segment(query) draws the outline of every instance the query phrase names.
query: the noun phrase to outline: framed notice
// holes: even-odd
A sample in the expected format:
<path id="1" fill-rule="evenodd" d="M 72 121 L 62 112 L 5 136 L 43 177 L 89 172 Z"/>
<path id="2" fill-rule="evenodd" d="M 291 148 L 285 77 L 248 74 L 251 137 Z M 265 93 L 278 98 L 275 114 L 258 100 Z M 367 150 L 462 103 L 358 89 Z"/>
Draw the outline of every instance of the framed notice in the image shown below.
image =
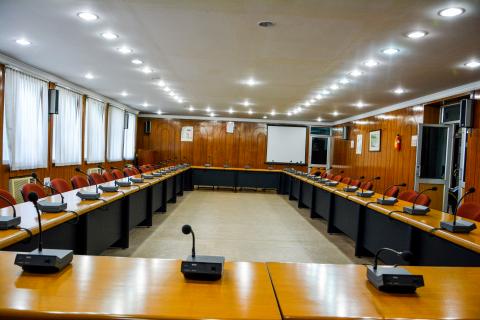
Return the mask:
<path id="1" fill-rule="evenodd" d="M 369 136 L 369 151 L 374 152 L 379 152 L 381 147 L 381 130 L 377 130 L 373 131 L 370 131 Z"/>
<path id="2" fill-rule="evenodd" d="M 234 129 L 235 123 L 231 121 L 230 121 L 226 123 L 226 132 L 229 133 L 234 133 Z"/>
<path id="3" fill-rule="evenodd" d="M 357 134 L 356 149 L 356 154 L 360 155 L 361 154 L 362 154 L 363 139 L 363 135 L 359 134 L 358 136 Z"/>
<path id="4" fill-rule="evenodd" d="M 192 142 L 193 140 L 193 126 L 183 126 L 181 130 L 181 142 Z"/>

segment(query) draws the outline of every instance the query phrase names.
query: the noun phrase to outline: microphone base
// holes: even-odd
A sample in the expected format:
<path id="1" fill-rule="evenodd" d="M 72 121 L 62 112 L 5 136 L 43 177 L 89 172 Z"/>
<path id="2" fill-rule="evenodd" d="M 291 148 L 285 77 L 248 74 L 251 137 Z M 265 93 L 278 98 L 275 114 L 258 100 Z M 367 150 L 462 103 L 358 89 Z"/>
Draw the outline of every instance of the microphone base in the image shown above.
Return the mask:
<path id="1" fill-rule="evenodd" d="M 430 210 L 430 208 L 425 206 L 419 205 L 415 205 L 414 209 L 411 208 L 413 207 L 405 207 L 403 208 L 403 212 L 408 214 L 415 215 L 426 215 Z"/>
<path id="2" fill-rule="evenodd" d="M 210 163 L 206 163 L 205 162 L 204 167 L 211 167 L 211 164 Z"/>
<path id="3" fill-rule="evenodd" d="M 329 182 L 331 181 L 327 179 L 321 179 L 320 178 L 319 183 L 324 184 L 328 183 Z"/>
<path id="4" fill-rule="evenodd" d="M 131 182 L 130 181 L 126 181 L 124 180 L 122 181 L 116 181 L 115 184 L 120 187 L 127 187 L 131 186 Z"/>
<path id="5" fill-rule="evenodd" d="M 41 251 L 36 249 L 28 253 L 17 253 L 14 264 L 20 266 L 24 271 L 34 273 L 55 273 L 60 271 L 70 264 L 73 259 L 73 250 L 45 249 Z"/>
<path id="6" fill-rule="evenodd" d="M 0 230 L 6 230 L 14 227 L 20 224 L 21 222 L 21 217 L 19 216 L 15 217 L 11 216 L 0 216 Z"/>
<path id="7" fill-rule="evenodd" d="M 329 181 L 324 184 L 327 186 L 333 187 L 338 185 L 340 183 L 336 181 Z"/>
<path id="8" fill-rule="evenodd" d="M 377 199 L 377 203 L 384 205 L 393 205 L 398 202 L 398 199 L 391 197 L 383 199 L 384 198 L 379 198 Z"/>
<path id="9" fill-rule="evenodd" d="M 424 287 L 424 280 L 422 275 L 413 275 L 403 268 L 390 266 L 378 266 L 375 271 L 371 265 L 367 267 L 367 279 L 374 287 L 383 292 L 396 293 L 414 293 L 418 287 Z"/>
<path id="10" fill-rule="evenodd" d="M 182 261 L 181 266 L 181 271 L 186 279 L 195 280 L 208 281 L 212 281 L 219 280 L 222 275 L 225 258 L 221 256 L 200 256 L 196 255 L 196 257 L 188 256 L 186 260 Z"/>
<path id="11" fill-rule="evenodd" d="M 129 180 L 133 183 L 142 183 L 144 182 L 143 178 L 129 178 Z"/>
<path id="12" fill-rule="evenodd" d="M 82 191 L 80 191 L 76 194 L 80 199 L 85 200 L 98 200 L 100 197 L 100 193 L 94 192 Z"/>
<path id="13" fill-rule="evenodd" d="M 349 187 L 345 187 L 343 190 L 343 191 L 348 192 L 354 192 L 358 190 L 358 187 L 354 186 L 347 186 Z"/>
<path id="14" fill-rule="evenodd" d="M 37 202 L 38 207 L 40 211 L 47 213 L 57 213 L 64 212 L 67 208 L 67 203 L 55 202 L 44 201 L 46 200 Z"/>
<path id="15" fill-rule="evenodd" d="M 454 226 L 453 222 L 441 221 L 440 225 L 442 229 L 446 230 L 453 233 L 468 233 L 476 229 L 476 225 L 475 223 L 462 220 L 457 220 Z"/>
<path id="16" fill-rule="evenodd" d="M 147 179 L 152 179 L 155 177 L 151 174 L 142 174 L 142 178 L 145 179 L 149 180 Z"/>
<path id="17" fill-rule="evenodd" d="M 155 172 L 151 174 L 155 177 L 160 177 L 164 175 L 160 172 Z"/>
<path id="18" fill-rule="evenodd" d="M 108 186 L 100 185 L 99 188 L 101 190 L 104 192 L 118 192 L 119 187 L 115 185 L 115 186 L 108 185 L 110 186 Z"/>
<path id="19" fill-rule="evenodd" d="M 225 164 L 224 163 L 223 168 L 229 168 L 229 165 Z"/>
<path id="20" fill-rule="evenodd" d="M 372 197 L 374 195 L 374 191 L 368 190 L 364 190 L 366 191 L 359 191 L 355 194 L 360 197 L 367 198 Z"/>

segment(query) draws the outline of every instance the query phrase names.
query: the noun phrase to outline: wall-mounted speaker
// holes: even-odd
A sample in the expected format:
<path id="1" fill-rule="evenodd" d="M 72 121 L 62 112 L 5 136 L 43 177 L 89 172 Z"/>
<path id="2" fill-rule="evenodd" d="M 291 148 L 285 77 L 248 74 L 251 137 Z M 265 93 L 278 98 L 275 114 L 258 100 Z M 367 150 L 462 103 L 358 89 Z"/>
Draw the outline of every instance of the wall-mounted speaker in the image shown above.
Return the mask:
<path id="1" fill-rule="evenodd" d="M 49 89 L 48 92 L 48 106 L 49 114 L 58 114 L 58 108 L 59 94 L 59 90 L 53 89 Z"/>
<path id="2" fill-rule="evenodd" d="M 126 112 L 124 114 L 124 129 L 128 129 L 129 119 L 129 114 L 130 113 Z"/>
<path id="3" fill-rule="evenodd" d="M 469 99 L 462 99 L 460 103 L 460 127 L 465 128 L 472 128 L 473 126 L 473 100 Z"/>
<path id="4" fill-rule="evenodd" d="M 348 140 L 349 132 L 349 128 L 348 126 L 344 126 L 342 129 L 342 140 Z"/>
<path id="5" fill-rule="evenodd" d="M 148 120 L 144 122 L 144 133 L 147 134 L 151 133 L 151 122 L 152 121 Z"/>

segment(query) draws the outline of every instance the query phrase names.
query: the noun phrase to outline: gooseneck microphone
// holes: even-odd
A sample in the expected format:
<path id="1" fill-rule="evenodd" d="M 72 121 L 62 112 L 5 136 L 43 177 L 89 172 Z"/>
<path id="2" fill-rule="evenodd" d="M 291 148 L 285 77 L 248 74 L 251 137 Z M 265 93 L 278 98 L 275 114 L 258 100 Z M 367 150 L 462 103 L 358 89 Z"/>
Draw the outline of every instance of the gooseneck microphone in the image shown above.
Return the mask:
<path id="1" fill-rule="evenodd" d="M 14 204 L 7 198 L 0 194 L 0 199 L 4 201 L 12 208 L 13 212 L 13 216 L 0 216 L 0 230 L 4 230 L 15 227 L 20 224 L 21 220 L 21 217 L 16 215 L 16 209 Z"/>
<path id="2" fill-rule="evenodd" d="M 382 199 L 385 200 L 385 198 L 387 191 L 388 191 L 394 187 L 405 187 L 406 185 L 406 183 L 401 183 L 399 184 L 395 184 L 388 187 L 384 190 Z"/>
<path id="3" fill-rule="evenodd" d="M 9 199 L 5 197 L 1 194 L 0 195 L 0 199 L 4 201 L 12 208 L 13 212 L 13 217 L 16 217 L 16 210 L 15 206 Z"/>
<path id="4" fill-rule="evenodd" d="M 411 259 L 413 255 L 412 254 L 410 251 L 397 251 L 390 248 L 386 248 L 386 247 L 378 250 L 375 255 L 374 260 L 373 268 L 376 272 L 378 265 L 378 258 L 380 254 L 381 253 L 386 251 L 391 252 L 397 255 L 403 259 L 404 261 L 409 262 Z"/>
<path id="5" fill-rule="evenodd" d="M 427 189 L 424 190 L 419 193 L 418 194 L 415 198 L 412 205 L 412 211 L 414 211 L 416 202 L 420 196 L 421 195 L 425 193 L 425 192 L 432 191 L 436 191 L 437 189 L 438 188 L 434 186 L 434 187 Z"/>
<path id="6" fill-rule="evenodd" d="M 354 179 L 351 179 L 347 185 L 348 186 L 343 189 L 346 192 L 354 192 L 358 190 L 358 186 L 352 186 L 351 184 Z M 363 180 L 365 177 L 366 176 L 361 176 L 354 180 Z"/>
<path id="7" fill-rule="evenodd" d="M 442 229 L 452 232 L 457 233 L 468 233 L 476 228 L 476 224 L 472 222 L 461 220 L 457 222 L 457 211 L 462 201 L 466 196 L 475 192 L 477 190 L 473 187 L 470 187 L 464 194 L 457 202 L 456 206 L 454 207 L 453 214 L 454 215 L 453 222 L 445 221 L 441 221 L 440 225 Z"/>
<path id="8" fill-rule="evenodd" d="M 193 231 L 193 230 L 190 225 L 183 225 L 182 230 L 182 231 L 185 235 L 192 234 L 192 258 L 195 258 L 195 235 Z"/>
<path id="9" fill-rule="evenodd" d="M 38 197 L 37 193 L 33 192 L 30 192 L 28 195 L 28 200 L 33 203 L 34 206 L 36 210 L 38 221 L 39 232 L 38 235 L 38 251 L 41 252 L 43 248 L 43 243 L 42 236 L 43 232 L 42 231 L 42 227 L 40 211 L 38 207 Z"/>
<path id="10" fill-rule="evenodd" d="M 394 205 L 398 200 L 395 198 L 391 197 L 386 199 L 386 193 L 394 187 L 405 187 L 406 185 L 406 183 L 401 183 L 399 184 L 395 184 L 390 186 L 385 189 L 383 193 L 383 197 L 381 199 L 379 198 L 377 199 L 377 203 L 384 205 Z"/>
<path id="11" fill-rule="evenodd" d="M 99 189 L 97 184 L 95 184 L 95 192 L 93 192 L 85 190 L 79 190 L 76 195 L 81 199 L 84 200 L 96 200 L 100 199 L 100 194 L 98 190 Z M 85 172 L 83 172 L 79 167 L 75 167 L 75 171 L 87 176 L 89 183 L 94 181 L 90 176 L 90 175 Z"/>
<path id="12" fill-rule="evenodd" d="M 429 191 L 435 191 L 439 189 L 436 186 L 429 188 L 422 191 L 418 193 L 413 202 L 411 207 L 404 207 L 403 210 L 406 213 L 414 215 L 426 215 L 426 214 L 430 209 L 427 207 L 422 206 L 418 207 L 418 205 L 416 208 L 416 203 L 419 197 L 423 194 Z"/>
<path id="13" fill-rule="evenodd" d="M 76 166 L 75 171 L 80 173 L 86 176 L 87 176 L 89 182 L 94 182 L 94 181 L 89 174 L 83 171 L 78 167 L 77 168 Z M 98 186 L 99 185 L 95 184 L 95 192 L 98 193 Z"/>
<path id="14" fill-rule="evenodd" d="M 32 172 L 31 176 L 40 184 L 45 187 L 50 189 L 53 193 L 59 194 L 61 198 L 61 203 L 64 203 L 64 197 L 62 193 L 58 192 L 55 188 L 50 185 L 49 185 L 42 183 L 38 177 L 38 175 L 34 172 Z M 37 196 L 38 198 L 38 195 Z"/>
<path id="15" fill-rule="evenodd" d="M 376 176 L 371 179 L 360 185 L 361 189 L 361 191 L 356 193 L 358 196 L 366 198 L 371 197 L 374 193 L 373 191 L 369 190 L 365 191 L 364 188 L 366 184 L 374 181 L 375 180 L 380 180 L 380 176 Z"/>

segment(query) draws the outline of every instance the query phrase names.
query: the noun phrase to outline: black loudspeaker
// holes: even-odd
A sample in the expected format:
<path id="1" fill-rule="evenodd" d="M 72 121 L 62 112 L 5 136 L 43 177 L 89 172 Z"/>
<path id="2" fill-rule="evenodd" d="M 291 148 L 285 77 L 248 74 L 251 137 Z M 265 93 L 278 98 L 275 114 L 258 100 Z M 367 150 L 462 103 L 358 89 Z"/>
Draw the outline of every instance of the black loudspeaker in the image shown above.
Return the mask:
<path id="1" fill-rule="evenodd" d="M 473 126 L 473 100 L 469 99 L 462 99 L 460 103 L 460 127 L 463 128 L 472 128 Z"/>
<path id="2" fill-rule="evenodd" d="M 124 114 L 124 129 L 128 129 L 129 119 L 129 115 L 126 111 Z"/>
<path id="3" fill-rule="evenodd" d="M 145 121 L 144 124 L 144 133 L 147 134 L 151 133 L 151 121 L 149 120 L 147 121 Z"/>
<path id="4" fill-rule="evenodd" d="M 48 102 L 49 114 L 58 114 L 58 107 L 59 95 L 59 91 L 55 89 L 49 89 L 48 92 Z"/>
<path id="5" fill-rule="evenodd" d="M 342 129 L 342 140 L 348 140 L 349 131 L 349 127 L 345 126 Z"/>

